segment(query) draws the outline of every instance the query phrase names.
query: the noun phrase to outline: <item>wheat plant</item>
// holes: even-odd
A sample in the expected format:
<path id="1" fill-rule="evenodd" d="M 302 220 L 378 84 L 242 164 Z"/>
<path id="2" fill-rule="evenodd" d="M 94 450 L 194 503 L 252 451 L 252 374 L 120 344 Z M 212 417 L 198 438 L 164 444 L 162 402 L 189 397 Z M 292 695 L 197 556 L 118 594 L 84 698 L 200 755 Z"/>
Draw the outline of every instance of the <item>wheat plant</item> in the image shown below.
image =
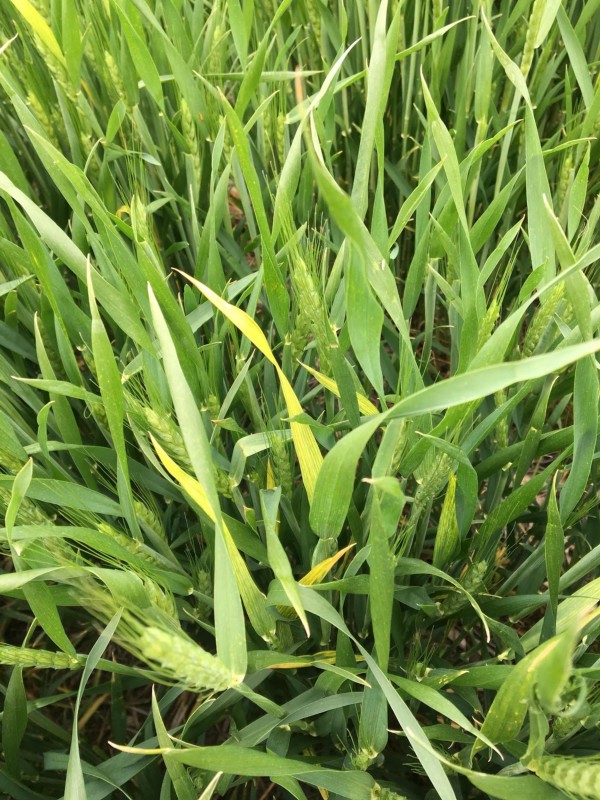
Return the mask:
<path id="1" fill-rule="evenodd" d="M 17 800 L 110 798 L 268 800 L 434 800 L 599 798 L 600 596 L 599 383 L 600 4 L 595 0 L 215 0 L 0 0 L 0 582 L 1 796 Z"/>

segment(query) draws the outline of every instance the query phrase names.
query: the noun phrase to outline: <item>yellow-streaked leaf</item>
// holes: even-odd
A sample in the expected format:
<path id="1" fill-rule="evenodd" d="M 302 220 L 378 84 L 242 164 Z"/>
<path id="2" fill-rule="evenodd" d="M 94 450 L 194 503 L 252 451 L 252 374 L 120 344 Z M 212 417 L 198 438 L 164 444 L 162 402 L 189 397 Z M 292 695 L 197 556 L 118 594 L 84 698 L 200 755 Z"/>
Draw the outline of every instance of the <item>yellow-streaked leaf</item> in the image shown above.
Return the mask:
<path id="1" fill-rule="evenodd" d="M 0 46 L 0 55 L 6 50 L 7 50 L 14 41 L 18 38 L 18 34 L 15 34 L 14 36 L 5 42 Z"/>
<path id="2" fill-rule="evenodd" d="M 270 458 L 269 457 L 267 464 L 266 488 L 270 490 L 276 488 L 277 485 L 274 474 L 273 466 Z"/>
<path id="3" fill-rule="evenodd" d="M 589 623 L 591 614 L 600 615 L 600 609 L 596 608 L 600 600 L 600 578 L 596 578 L 583 586 L 561 601 L 558 605 L 556 623 L 557 634 L 561 634 L 575 626 L 580 631 L 584 625 Z M 521 641 L 526 653 L 537 645 L 543 625 L 543 619 L 539 619 L 522 637 Z"/>
<path id="4" fill-rule="evenodd" d="M 125 745 L 119 745 L 109 740 L 108 744 L 115 749 L 125 753 L 140 755 L 162 755 L 170 750 L 167 748 L 145 748 L 133 747 Z"/>
<path id="5" fill-rule="evenodd" d="M 13 4 L 38 37 L 46 47 L 58 60 L 63 65 L 65 60 L 61 49 L 50 27 L 42 16 L 29 0 L 12 0 Z"/>
<path id="6" fill-rule="evenodd" d="M 305 586 L 309 586 L 316 583 L 320 583 L 327 574 L 340 559 L 351 549 L 355 546 L 354 542 L 339 551 L 332 556 L 322 561 L 313 567 L 304 577 L 300 579 L 299 583 Z"/>
<path id="7" fill-rule="evenodd" d="M 273 640 L 275 633 L 275 620 L 269 612 L 265 596 L 258 588 L 252 578 L 245 562 L 238 550 L 231 534 L 225 523 L 221 522 L 220 527 L 237 585 L 245 608 L 251 623 L 256 632 L 266 640 Z M 186 473 L 164 450 L 151 435 L 153 446 L 162 464 L 169 473 L 179 484 L 185 492 L 202 510 L 215 523 L 216 513 L 209 500 L 205 491 L 199 482 Z"/>
<path id="8" fill-rule="evenodd" d="M 299 581 L 300 585 L 308 586 L 321 582 L 341 557 L 356 545 L 352 543 L 341 550 L 332 556 L 320 562 L 316 565 L 303 577 Z M 277 606 L 277 612 L 289 619 L 295 618 L 296 614 L 291 606 Z"/>
<path id="9" fill-rule="evenodd" d="M 279 504 L 281 497 L 281 487 L 274 489 L 260 491 L 260 502 L 265 533 L 269 566 L 282 586 L 295 612 L 302 622 L 307 638 L 310 638 L 310 629 L 307 617 L 302 605 L 298 589 L 286 551 L 279 539 Z"/>
<path id="10" fill-rule="evenodd" d="M 325 388 L 333 393 L 336 397 L 340 398 L 340 392 L 335 381 L 317 370 L 301 362 L 299 363 Z M 365 415 L 374 415 L 379 413 L 379 409 L 365 396 L 357 392 L 356 394 L 359 410 Z"/>
<path id="11" fill-rule="evenodd" d="M 327 651 L 322 659 L 317 653 L 314 657 L 303 659 L 298 658 L 296 661 L 285 661 L 267 664 L 269 669 L 295 669 L 307 667 L 315 667 L 319 669 L 337 674 L 352 682 L 367 688 L 372 688 L 372 686 L 368 681 L 351 671 L 340 667 L 335 664 L 336 658 L 335 651 Z M 363 660 L 361 656 L 357 654 L 356 661 L 358 662 Z"/>
<path id="12" fill-rule="evenodd" d="M 150 437 L 154 448 L 162 464 L 169 473 L 180 485 L 184 490 L 194 501 L 209 517 L 213 523 L 216 519 L 216 514 L 203 488 L 199 482 L 187 474 L 165 451 L 150 433 Z"/>
<path id="13" fill-rule="evenodd" d="M 229 303 L 199 281 L 182 273 L 225 317 L 230 320 L 274 366 L 280 380 L 289 416 L 294 417 L 303 413 L 302 407 L 289 381 L 282 371 L 264 334 L 254 319 L 241 309 Z M 289 422 L 304 484 L 310 502 L 312 502 L 317 478 L 323 459 L 314 435 L 309 426 L 296 422 Z"/>

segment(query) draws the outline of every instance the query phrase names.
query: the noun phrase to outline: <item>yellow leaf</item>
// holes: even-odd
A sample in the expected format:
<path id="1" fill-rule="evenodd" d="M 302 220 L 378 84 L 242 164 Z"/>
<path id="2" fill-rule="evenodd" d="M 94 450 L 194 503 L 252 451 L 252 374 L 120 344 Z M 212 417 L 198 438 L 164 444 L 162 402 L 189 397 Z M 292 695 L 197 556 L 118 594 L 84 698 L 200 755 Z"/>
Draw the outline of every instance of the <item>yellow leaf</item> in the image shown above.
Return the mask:
<path id="1" fill-rule="evenodd" d="M 269 613 L 265 596 L 258 588 L 252 578 L 245 562 L 238 550 L 231 534 L 225 523 L 220 519 L 219 529 L 222 533 L 237 585 L 243 602 L 253 627 L 259 635 L 268 640 L 272 640 L 275 635 L 275 620 Z M 217 519 L 217 514 L 200 483 L 185 472 L 164 450 L 151 435 L 153 446 L 162 464 L 169 473 L 179 484 L 186 493 L 214 523 Z"/>
<path id="2" fill-rule="evenodd" d="M 324 560 L 311 569 L 299 582 L 301 585 L 308 586 L 320 582 L 340 559 L 342 556 L 356 545 L 352 543 L 332 556 Z"/>
<path id="3" fill-rule="evenodd" d="M 303 367 L 312 375 L 314 376 L 323 387 L 332 392 L 335 396 L 340 397 L 340 392 L 335 381 L 322 373 L 300 362 Z M 379 413 L 377 407 L 365 396 L 357 392 L 356 395 L 360 412 L 365 415 L 374 415 Z"/>
<path id="4" fill-rule="evenodd" d="M 270 459 L 268 459 L 267 466 L 267 474 L 266 487 L 268 490 L 276 488 L 276 483 L 272 464 Z"/>
<path id="5" fill-rule="evenodd" d="M 170 751 L 170 748 L 139 748 L 117 744 L 109 740 L 108 744 L 112 747 L 122 752 L 139 755 L 159 755 Z"/>
<path id="6" fill-rule="evenodd" d="M 304 411 L 290 383 L 280 367 L 263 332 L 255 321 L 243 310 L 227 302 L 208 287 L 190 276 L 181 273 L 228 319 L 232 322 L 273 365 L 277 371 L 289 416 L 294 417 L 299 415 Z M 293 440 L 300 466 L 304 485 L 310 502 L 312 502 L 317 478 L 323 459 L 313 433 L 308 425 L 291 421 L 290 426 Z"/>
<path id="7" fill-rule="evenodd" d="M 337 553 L 321 562 L 314 567 L 303 577 L 299 581 L 300 585 L 309 586 L 320 582 L 343 555 L 356 545 L 350 544 Z M 296 616 L 294 609 L 289 606 L 277 606 L 277 612 L 288 619 L 294 619 Z"/>
<path id="8" fill-rule="evenodd" d="M 165 451 L 150 433 L 150 437 L 154 448 L 162 464 L 169 473 L 180 485 L 184 490 L 194 501 L 209 517 L 214 523 L 216 520 L 216 514 L 203 488 L 200 483 L 186 473 Z"/>
<path id="9" fill-rule="evenodd" d="M 27 0 L 12 0 L 12 3 L 45 46 L 60 63 L 64 64 L 64 56 L 60 47 L 50 27 L 43 17 L 31 3 Z"/>

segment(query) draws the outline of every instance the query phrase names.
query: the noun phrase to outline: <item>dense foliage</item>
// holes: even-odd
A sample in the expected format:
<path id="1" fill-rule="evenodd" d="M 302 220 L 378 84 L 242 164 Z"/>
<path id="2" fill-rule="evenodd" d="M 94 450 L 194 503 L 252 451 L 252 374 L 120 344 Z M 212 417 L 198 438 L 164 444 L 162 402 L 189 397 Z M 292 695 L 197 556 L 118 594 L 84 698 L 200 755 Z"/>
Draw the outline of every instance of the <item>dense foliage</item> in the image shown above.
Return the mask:
<path id="1" fill-rule="evenodd" d="M 0 0 L 0 428 L 2 743 L 0 794 L 13 798 L 302 799 L 352 800 L 600 797 L 598 602 L 600 591 L 598 400 L 599 257 L 600 3 L 596 0 L 283 0 L 96 0 Z"/>

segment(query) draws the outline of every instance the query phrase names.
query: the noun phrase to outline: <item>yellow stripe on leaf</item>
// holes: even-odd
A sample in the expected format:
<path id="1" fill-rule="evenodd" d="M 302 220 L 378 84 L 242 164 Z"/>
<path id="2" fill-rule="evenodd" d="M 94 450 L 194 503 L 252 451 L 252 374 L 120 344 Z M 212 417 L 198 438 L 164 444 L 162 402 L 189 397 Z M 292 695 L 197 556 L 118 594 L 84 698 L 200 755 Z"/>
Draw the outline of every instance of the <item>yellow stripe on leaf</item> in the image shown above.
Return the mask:
<path id="1" fill-rule="evenodd" d="M 350 550 L 355 546 L 354 542 L 339 551 L 330 557 L 322 561 L 310 570 L 304 577 L 300 579 L 299 583 L 305 586 L 309 586 L 316 583 L 320 583 L 327 574 L 340 559 Z"/>
<path id="2" fill-rule="evenodd" d="M 303 367 L 325 388 L 333 393 L 336 397 L 340 398 L 340 392 L 335 381 L 322 373 L 300 362 Z M 357 392 L 356 395 L 359 409 L 361 413 L 368 416 L 378 414 L 379 410 L 367 397 Z"/>
<path id="3" fill-rule="evenodd" d="M 43 17 L 29 0 L 12 0 L 13 4 L 41 41 L 50 52 L 61 64 L 65 63 L 64 56 L 56 38 L 50 27 Z"/>
<path id="4" fill-rule="evenodd" d="M 184 275 L 229 321 L 233 323 L 274 366 L 280 380 L 283 394 L 289 416 L 294 417 L 303 413 L 302 407 L 289 381 L 281 369 L 264 334 L 254 319 L 241 309 L 229 303 L 206 286 L 192 277 Z M 304 484 L 310 502 L 312 502 L 317 478 L 323 459 L 314 435 L 309 426 L 296 422 L 290 422 L 292 437 L 297 455 Z"/>
<path id="5" fill-rule="evenodd" d="M 275 635 L 275 620 L 269 612 L 265 595 L 258 588 L 252 578 L 245 562 L 238 550 L 231 534 L 225 523 L 221 519 L 219 527 L 222 532 L 227 551 L 231 562 L 233 572 L 242 600 L 255 631 L 266 640 L 272 640 Z M 153 446 L 161 462 L 166 470 L 177 482 L 185 492 L 214 523 L 217 519 L 217 514 L 201 484 L 185 472 L 164 450 L 151 435 Z"/>

